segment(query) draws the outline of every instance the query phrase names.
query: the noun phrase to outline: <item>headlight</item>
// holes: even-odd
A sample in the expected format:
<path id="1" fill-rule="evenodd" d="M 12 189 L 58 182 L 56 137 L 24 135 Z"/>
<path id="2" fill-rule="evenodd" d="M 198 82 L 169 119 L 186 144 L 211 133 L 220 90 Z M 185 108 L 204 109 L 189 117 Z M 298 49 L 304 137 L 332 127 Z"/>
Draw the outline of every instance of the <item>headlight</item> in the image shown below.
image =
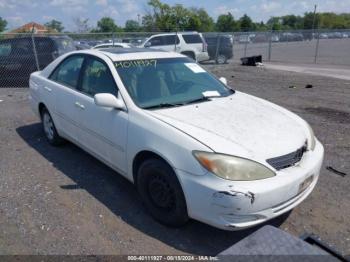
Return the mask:
<path id="1" fill-rule="evenodd" d="M 309 131 L 310 137 L 308 140 L 308 149 L 313 151 L 315 148 L 316 143 L 315 136 L 313 130 L 309 124 L 307 122 L 307 127 Z"/>
<path id="2" fill-rule="evenodd" d="M 218 176 L 225 179 L 237 181 L 247 181 L 263 179 L 275 176 L 275 173 L 271 170 L 263 165 L 254 161 L 243 158 L 221 154 L 212 153 L 199 151 L 193 151 L 193 154 L 200 164 L 209 171 Z"/>

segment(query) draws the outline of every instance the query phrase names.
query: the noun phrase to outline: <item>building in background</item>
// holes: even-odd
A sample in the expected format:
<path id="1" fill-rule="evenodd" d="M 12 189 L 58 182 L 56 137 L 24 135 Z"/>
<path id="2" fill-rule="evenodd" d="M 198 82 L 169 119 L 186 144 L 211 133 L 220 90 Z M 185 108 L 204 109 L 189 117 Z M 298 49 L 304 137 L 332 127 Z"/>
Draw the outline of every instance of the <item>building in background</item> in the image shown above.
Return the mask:
<path id="1" fill-rule="evenodd" d="M 56 30 L 54 30 L 50 29 L 43 25 L 39 24 L 35 22 L 32 22 L 28 23 L 19 27 L 8 32 L 6 33 L 32 33 L 32 32 L 36 34 L 54 32 L 56 32 Z"/>

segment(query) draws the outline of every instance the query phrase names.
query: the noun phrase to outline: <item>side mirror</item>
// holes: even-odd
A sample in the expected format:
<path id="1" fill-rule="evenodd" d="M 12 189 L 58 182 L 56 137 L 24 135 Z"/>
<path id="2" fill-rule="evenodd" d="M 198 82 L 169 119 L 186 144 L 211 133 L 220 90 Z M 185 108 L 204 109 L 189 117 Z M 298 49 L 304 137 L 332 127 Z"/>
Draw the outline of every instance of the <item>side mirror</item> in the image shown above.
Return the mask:
<path id="1" fill-rule="evenodd" d="M 221 77 L 219 78 L 220 82 L 221 82 L 225 85 L 227 85 L 227 79 L 225 77 Z"/>
<path id="2" fill-rule="evenodd" d="M 146 48 L 151 46 L 151 42 L 147 42 L 144 44 L 144 48 L 145 46 Z"/>
<path id="3" fill-rule="evenodd" d="M 114 108 L 120 110 L 125 110 L 126 108 L 126 107 L 123 100 L 118 98 L 113 95 L 109 93 L 99 93 L 94 96 L 94 101 L 97 106 Z"/>

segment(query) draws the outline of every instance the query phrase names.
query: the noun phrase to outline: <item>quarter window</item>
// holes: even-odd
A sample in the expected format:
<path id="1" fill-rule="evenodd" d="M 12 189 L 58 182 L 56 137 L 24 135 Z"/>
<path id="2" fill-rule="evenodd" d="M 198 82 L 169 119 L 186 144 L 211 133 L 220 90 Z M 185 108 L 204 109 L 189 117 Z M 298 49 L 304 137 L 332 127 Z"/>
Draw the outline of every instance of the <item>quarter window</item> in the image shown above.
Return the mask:
<path id="1" fill-rule="evenodd" d="M 98 93 L 110 93 L 117 96 L 117 88 L 112 75 L 107 65 L 100 61 L 92 58 L 89 58 L 87 61 L 82 74 L 81 91 L 89 95 L 93 96 Z"/>
<path id="2" fill-rule="evenodd" d="M 73 56 L 68 58 L 64 61 L 58 66 L 50 77 L 51 80 L 61 83 L 70 87 L 77 88 L 80 70 L 84 59 L 82 56 Z"/>
<path id="3" fill-rule="evenodd" d="M 190 44 L 199 43 L 203 43 L 203 41 L 199 34 L 183 34 L 182 36 L 186 43 Z"/>

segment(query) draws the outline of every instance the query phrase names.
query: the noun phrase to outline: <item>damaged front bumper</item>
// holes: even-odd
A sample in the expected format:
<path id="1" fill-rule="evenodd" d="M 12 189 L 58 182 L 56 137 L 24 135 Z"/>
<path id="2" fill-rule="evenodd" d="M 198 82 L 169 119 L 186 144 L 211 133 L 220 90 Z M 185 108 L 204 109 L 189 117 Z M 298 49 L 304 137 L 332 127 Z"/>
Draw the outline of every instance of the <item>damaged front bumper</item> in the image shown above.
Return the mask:
<path id="1" fill-rule="evenodd" d="M 203 176 L 195 176 L 180 170 L 176 170 L 186 198 L 189 216 L 195 219 L 219 228 L 230 230 L 237 230 L 246 228 L 257 225 L 282 214 L 292 209 L 304 200 L 313 190 L 317 182 L 323 159 L 324 151 L 323 146 L 317 141 L 314 151 L 309 151 L 305 153 L 301 161 L 294 166 L 278 171 L 276 176 L 271 178 L 253 181 L 231 181 L 220 178 L 210 173 Z"/>

